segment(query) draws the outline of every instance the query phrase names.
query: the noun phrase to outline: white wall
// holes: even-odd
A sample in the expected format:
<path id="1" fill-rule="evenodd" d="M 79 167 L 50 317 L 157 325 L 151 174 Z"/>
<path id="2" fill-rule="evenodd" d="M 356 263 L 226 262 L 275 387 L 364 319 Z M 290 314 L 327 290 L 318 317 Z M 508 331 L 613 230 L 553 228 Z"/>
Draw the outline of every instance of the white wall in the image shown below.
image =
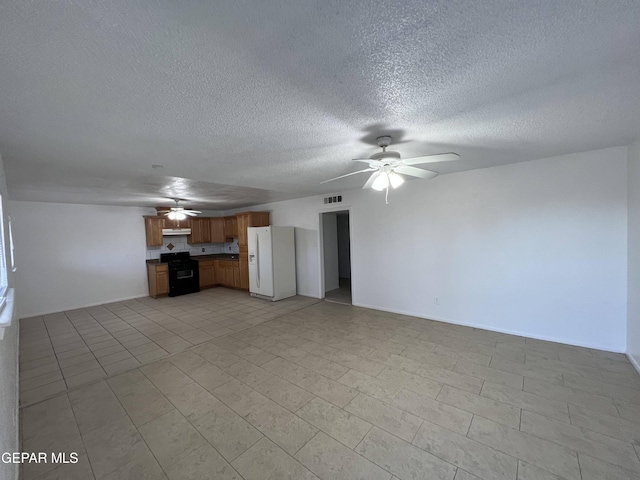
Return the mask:
<path id="1" fill-rule="evenodd" d="M 627 297 L 628 301 L 627 332 L 627 354 L 640 373 L 640 139 L 639 139 L 629 146 L 628 156 L 628 274 Z"/>
<path id="2" fill-rule="evenodd" d="M 323 238 L 324 282 L 324 291 L 327 292 L 339 288 L 338 236 L 337 231 L 337 217 L 335 213 L 326 213 L 322 215 L 323 229 L 322 227 Z"/>
<path id="3" fill-rule="evenodd" d="M 154 213 L 146 208 L 23 202 L 15 201 L 10 203 L 16 248 L 18 305 L 21 318 L 148 295 L 145 231 L 142 215 Z"/>
<path id="4" fill-rule="evenodd" d="M 627 148 L 619 147 L 441 176 L 429 181 L 411 180 L 389 194 L 389 205 L 385 205 L 383 194 L 368 189 L 343 192 L 343 207 L 333 206 L 333 211 L 350 208 L 351 228 L 352 299 L 355 305 L 391 311 L 572 344 L 625 352 L 626 342 L 627 251 L 626 176 Z M 272 224 L 296 226 L 298 294 L 320 297 L 319 213 L 327 210 L 319 196 L 258 206 L 251 209 L 272 211 Z"/>
<path id="5" fill-rule="evenodd" d="M 1 318 L 4 324 L 5 316 L 13 317 L 10 326 L 4 329 L 0 344 L 0 452 L 14 452 L 19 451 L 18 428 L 19 423 L 18 402 L 18 358 L 19 326 L 16 314 L 13 310 L 13 305 L 6 304 Z M 8 214 L 13 213 L 9 205 L 2 159 L 0 156 L 0 193 L 3 199 L 3 216 L 5 231 L 5 238 L 4 253 L 8 256 Z M 0 462 L 0 479 L 13 480 L 18 479 L 18 464 L 7 464 Z M 14 287 L 14 277 L 8 267 L 8 283 L 10 288 Z"/>

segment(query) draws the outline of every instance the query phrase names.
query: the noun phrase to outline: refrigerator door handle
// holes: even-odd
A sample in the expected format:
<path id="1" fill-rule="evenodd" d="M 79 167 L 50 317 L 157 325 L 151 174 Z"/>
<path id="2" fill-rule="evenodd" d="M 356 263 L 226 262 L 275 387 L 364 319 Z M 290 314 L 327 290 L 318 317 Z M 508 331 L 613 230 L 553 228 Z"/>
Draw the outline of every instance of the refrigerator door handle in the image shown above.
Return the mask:
<path id="1" fill-rule="evenodd" d="M 256 254 L 257 260 L 256 265 L 257 263 L 256 274 L 257 272 L 256 280 L 256 284 L 259 289 L 260 287 L 260 257 L 259 240 L 259 236 L 256 231 Z"/>

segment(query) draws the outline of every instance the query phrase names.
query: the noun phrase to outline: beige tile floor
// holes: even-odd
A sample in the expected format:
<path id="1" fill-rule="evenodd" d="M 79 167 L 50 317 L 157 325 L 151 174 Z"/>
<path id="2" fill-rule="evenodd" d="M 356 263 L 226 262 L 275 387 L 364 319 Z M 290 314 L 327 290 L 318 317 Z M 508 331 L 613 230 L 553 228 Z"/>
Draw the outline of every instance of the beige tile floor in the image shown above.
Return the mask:
<path id="1" fill-rule="evenodd" d="M 325 292 L 325 300 L 327 301 L 349 305 L 353 304 L 352 303 L 350 279 L 346 278 L 339 278 L 339 288 L 329 291 Z"/>
<path id="2" fill-rule="evenodd" d="M 94 358 L 105 373 L 75 384 L 59 365 L 66 390 L 22 409 L 22 450 L 79 452 L 80 463 L 69 465 L 35 464 L 23 466 L 23 479 L 173 479 L 320 479 L 325 480 L 378 479 L 591 480 L 640 478 L 640 377 L 623 355 L 523 338 L 298 297 L 272 305 L 223 288 L 174 299 L 132 301 L 26 321 L 22 332 L 37 332 L 44 327 L 51 336 L 50 355 L 59 358 L 56 337 L 77 333 Z M 84 339 L 85 324 L 106 330 L 140 365 L 131 364 L 125 373 L 105 369 Z M 141 357 L 127 347 L 113 325 L 136 330 L 164 350 L 162 358 Z M 160 328 L 193 344 L 173 353 L 147 334 Z M 181 336 L 192 328 L 211 336 L 199 343 L 196 335 Z M 33 403 L 38 397 L 32 393 L 40 385 L 23 391 Z M 220 336 L 208 321 L 224 326 Z"/>
<path id="3" fill-rule="evenodd" d="M 20 397 L 23 405 L 39 401 L 62 391 L 131 369 L 225 335 L 244 329 L 317 301 L 305 298 L 276 303 L 258 302 L 242 292 L 218 288 L 187 296 L 155 300 L 147 298 L 64 312 L 21 320 L 20 347 Z"/>

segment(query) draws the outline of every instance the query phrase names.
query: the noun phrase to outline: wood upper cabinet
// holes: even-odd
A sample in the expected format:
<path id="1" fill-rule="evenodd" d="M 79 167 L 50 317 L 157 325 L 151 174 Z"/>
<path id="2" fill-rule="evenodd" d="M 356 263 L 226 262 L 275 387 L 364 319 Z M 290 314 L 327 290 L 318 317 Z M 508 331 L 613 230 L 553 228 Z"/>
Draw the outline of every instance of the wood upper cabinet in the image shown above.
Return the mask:
<path id="1" fill-rule="evenodd" d="M 161 296 L 167 295 L 169 291 L 169 287 L 168 268 L 167 264 L 147 264 L 148 274 L 149 295 L 154 298 Z"/>
<path id="2" fill-rule="evenodd" d="M 225 225 L 226 226 L 225 218 L 220 217 L 218 218 L 210 218 L 210 238 L 212 243 L 225 243 L 226 239 Z"/>
<path id="3" fill-rule="evenodd" d="M 249 226 L 249 214 L 242 214 L 237 216 L 238 238 L 238 246 L 247 246 L 247 229 Z"/>
<path id="4" fill-rule="evenodd" d="M 238 241 L 239 251 L 238 280 L 238 287 L 249 291 L 248 251 L 248 245 L 247 228 L 251 227 L 266 226 L 270 225 L 270 212 L 244 212 L 237 215 Z"/>
<path id="5" fill-rule="evenodd" d="M 226 239 L 237 238 L 238 236 L 238 225 L 236 216 L 232 216 L 228 217 L 224 217 L 224 231 Z"/>
<path id="6" fill-rule="evenodd" d="M 270 212 L 244 212 L 236 215 L 237 219 L 238 235 L 238 246 L 247 246 L 247 227 L 253 227 L 266 226 L 270 225 Z"/>
<path id="7" fill-rule="evenodd" d="M 163 228 L 167 229 L 190 228 L 191 224 L 191 220 L 189 216 L 188 218 L 181 220 L 170 220 L 167 216 L 163 216 Z"/>
<path id="8" fill-rule="evenodd" d="M 187 236 L 187 243 L 192 244 L 211 243 L 211 235 L 210 218 L 204 217 L 198 218 L 191 218 L 191 234 Z"/>
<path id="9" fill-rule="evenodd" d="M 163 226 L 163 218 L 155 216 L 144 216 L 145 223 L 146 243 L 147 246 L 162 246 L 163 244 L 162 230 Z"/>

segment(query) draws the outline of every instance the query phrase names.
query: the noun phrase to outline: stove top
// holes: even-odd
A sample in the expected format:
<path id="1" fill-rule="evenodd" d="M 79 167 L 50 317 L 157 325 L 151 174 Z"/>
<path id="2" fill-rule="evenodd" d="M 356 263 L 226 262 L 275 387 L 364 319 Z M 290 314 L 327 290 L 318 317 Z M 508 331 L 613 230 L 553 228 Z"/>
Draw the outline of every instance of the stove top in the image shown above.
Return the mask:
<path id="1" fill-rule="evenodd" d="M 177 252 L 175 253 L 165 253 L 160 255 L 160 263 L 168 263 L 169 265 L 188 264 L 192 263 L 197 261 L 191 260 L 189 252 Z"/>

